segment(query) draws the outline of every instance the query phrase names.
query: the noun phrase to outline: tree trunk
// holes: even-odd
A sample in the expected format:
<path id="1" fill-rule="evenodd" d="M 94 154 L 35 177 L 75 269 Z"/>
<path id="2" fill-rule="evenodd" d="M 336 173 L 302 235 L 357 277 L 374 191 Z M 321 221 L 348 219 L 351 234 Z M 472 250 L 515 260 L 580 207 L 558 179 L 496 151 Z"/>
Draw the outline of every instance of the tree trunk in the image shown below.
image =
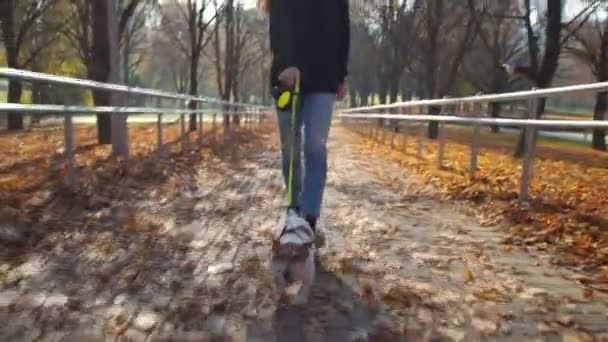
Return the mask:
<path id="1" fill-rule="evenodd" d="M 18 62 L 19 48 L 16 43 L 17 39 L 15 32 L 15 1 L 0 1 L 0 19 L 2 31 L 2 38 L 4 43 L 6 58 L 8 67 L 13 68 L 19 68 Z M 22 85 L 17 81 L 9 81 L 9 86 L 7 98 L 9 103 L 21 103 Z M 24 128 L 22 115 L 15 113 L 8 113 L 7 120 L 7 126 L 8 130 L 20 130 Z"/>
<path id="2" fill-rule="evenodd" d="M 22 84 L 18 81 L 9 81 L 8 94 L 7 99 L 9 103 L 20 103 L 22 92 Z M 7 126 L 8 130 L 22 130 L 24 127 L 23 120 L 23 116 L 18 113 L 8 113 L 7 122 Z"/>
<path id="3" fill-rule="evenodd" d="M 352 108 L 356 107 L 357 103 L 357 92 L 355 91 L 356 90 L 352 88 L 350 89 L 349 90 L 349 99 L 350 107 Z"/>
<path id="4" fill-rule="evenodd" d="M 605 119 L 605 113 L 607 108 L 608 92 L 601 92 L 596 94 L 596 104 L 595 104 L 593 120 L 601 121 Z M 607 150 L 606 142 L 605 138 L 606 132 L 604 129 L 594 129 L 592 139 L 592 148 L 596 150 L 605 151 Z"/>
<path id="5" fill-rule="evenodd" d="M 394 103 L 397 102 L 397 98 L 399 93 L 399 81 L 400 77 L 395 77 L 395 79 L 391 80 L 390 89 L 389 88 L 390 98 L 390 103 Z"/>
<path id="6" fill-rule="evenodd" d="M 109 114 L 96 114 L 97 122 L 97 128 L 98 144 L 111 144 L 111 118 Z M 96 106 L 108 106 L 110 102 L 110 98 L 108 93 L 103 91 L 93 91 L 93 96 L 94 102 Z"/>
<path id="7" fill-rule="evenodd" d="M 490 106 L 491 113 L 490 113 L 492 118 L 499 118 L 500 116 L 501 111 L 502 107 L 502 104 L 498 102 L 492 102 Z M 499 125 L 492 125 L 491 128 L 491 132 L 494 133 L 498 133 L 499 131 Z"/>
<path id="8" fill-rule="evenodd" d="M 368 93 L 362 93 L 360 96 L 360 106 L 364 107 L 369 105 L 369 98 L 370 94 Z"/>
<path id="9" fill-rule="evenodd" d="M 198 65 L 199 53 L 193 53 L 190 63 L 191 63 L 190 68 L 190 89 L 189 94 L 193 96 L 197 96 L 198 90 Z M 189 131 L 197 131 L 197 114 L 191 113 L 189 120 Z M 189 106 L 190 109 L 196 109 L 196 104 L 194 101 L 190 101 Z"/>
<path id="10" fill-rule="evenodd" d="M 129 85 L 130 83 L 129 63 L 130 63 L 129 59 L 131 47 L 131 37 L 129 37 L 130 33 L 130 32 L 127 31 L 124 40 L 124 44 L 122 56 L 123 81 L 125 85 Z"/>
<path id="11" fill-rule="evenodd" d="M 380 88 L 379 95 L 379 99 L 381 104 L 386 104 L 388 100 L 388 87 L 383 86 Z"/>
<path id="12" fill-rule="evenodd" d="M 514 155 L 515 158 L 520 158 L 524 155 L 525 149 L 525 138 L 527 129 L 522 127 Z M 546 103 L 546 98 L 540 98 L 538 100 L 535 112 L 533 119 L 537 119 L 541 118 L 544 112 L 545 107 Z M 529 111 L 526 111 L 525 118 L 530 119 Z M 536 141 L 538 134 L 538 129 L 535 133 L 534 140 Z"/>
<path id="13" fill-rule="evenodd" d="M 439 126 L 437 121 L 431 121 L 428 126 L 428 130 L 427 134 L 429 139 L 437 139 L 439 131 Z M 429 114 L 432 115 L 440 115 L 441 111 L 441 107 L 436 106 L 433 106 L 429 107 Z"/>
<path id="14" fill-rule="evenodd" d="M 234 80 L 233 89 L 233 100 L 236 102 L 240 102 L 240 97 L 239 99 L 238 92 L 239 84 L 237 79 Z M 236 128 L 237 127 L 240 126 L 241 119 L 240 114 L 236 113 L 232 115 L 232 122 Z M 243 108 L 240 107 L 235 107 L 236 111 L 237 112 Z"/>
<path id="15" fill-rule="evenodd" d="M 107 82 L 110 70 L 110 42 L 108 28 L 108 13 L 105 1 L 95 1 L 90 3 L 92 7 L 92 13 L 96 13 L 92 17 L 93 44 L 91 50 L 91 59 L 89 75 L 91 79 L 100 82 Z M 111 144 L 111 137 L 112 133 L 111 118 L 109 114 L 97 114 L 97 132 L 99 144 Z M 110 94 L 106 91 L 93 90 L 93 96 L 96 106 L 110 106 Z"/>

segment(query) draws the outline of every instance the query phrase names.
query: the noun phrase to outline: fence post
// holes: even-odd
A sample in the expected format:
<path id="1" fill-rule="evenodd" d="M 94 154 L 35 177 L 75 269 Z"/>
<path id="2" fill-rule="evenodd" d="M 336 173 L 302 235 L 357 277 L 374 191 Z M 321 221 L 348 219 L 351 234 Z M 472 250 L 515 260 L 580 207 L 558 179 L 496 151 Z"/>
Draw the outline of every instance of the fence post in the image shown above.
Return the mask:
<path id="1" fill-rule="evenodd" d="M 394 147 L 394 139 L 395 131 L 398 125 L 398 121 L 393 119 L 389 119 L 390 139 L 390 148 L 393 149 Z M 387 114 L 391 114 L 391 109 L 388 109 L 386 110 Z"/>
<path id="2" fill-rule="evenodd" d="M 418 134 L 418 141 L 416 157 L 419 159 L 422 159 L 423 142 L 425 133 L 425 127 L 423 123 L 419 121 Z M 420 112 L 425 107 L 420 105 L 419 109 L 421 109 Z"/>
<path id="3" fill-rule="evenodd" d="M 438 164 L 438 168 L 441 169 L 443 168 L 443 164 L 445 144 L 446 135 L 445 128 L 445 123 L 444 121 L 440 121 L 438 127 L 438 135 L 439 140 L 438 153 L 438 158 L 437 162 Z M 440 112 L 440 115 L 445 115 L 447 111 L 447 106 L 442 104 Z M 448 97 L 449 96 L 445 96 L 442 98 L 447 99 Z"/>
<path id="4" fill-rule="evenodd" d="M 212 119 L 212 144 L 215 145 L 217 141 L 216 125 L 216 121 L 217 113 L 218 112 L 214 111 Z"/>
<path id="5" fill-rule="evenodd" d="M 533 172 L 533 168 L 535 155 L 535 151 L 536 139 L 535 140 L 536 131 L 535 127 L 528 126 L 525 130 L 525 136 L 523 166 L 522 172 L 521 187 L 519 196 L 519 200 L 522 202 L 528 200 L 529 196 L 529 189 Z M 536 103 L 537 103 L 535 98 L 530 98 L 528 106 L 529 114 L 529 118 L 534 118 Z"/>
<path id="6" fill-rule="evenodd" d="M 180 115 L 180 129 L 181 147 L 181 151 L 184 152 L 186 148 L 186 144 L 185 123 L 185 114 L 182 112 Z M 182 104 L 177 106 L 177 107 L 181 109 L 185 109 L 186 105 Z M 179 101 L 178 99 L 178 103 L 181 103 L 180 99 Z"/>
<path id="7" fill-rule="evenodd" d="M 407 154 L 407 137 L 410 124 L 409 120 L 404 120 L 403 125 L 404 123 L 403 130 L 403 146 L 402 146 L 404 155 L 405 154 Z M 403 115 L 408 115 L 412 109 L 410 109 L 414 107 L 403 107 L 401 111 Z M 419 100 L 415 97 L 411 97 L 411 101 L 415 101 Z"/>
<path id="8" fill-rule="evenodd" d="M 163 131 L 162 120 L 163 114 L 158 112 L 157 117 L 157 155 L 159 158 L 162 157 L 163 153 Z M 161 98 L 157 98 L 157 107 L 159 107 L 160 109 L 161 103 Z"/>
<path id="9" fill-rule="evenodd" d="M 231 120 L 230 123 L 229 129 L 230 133 L 231 155 L 232 160 L 235 161 L 238 159 L 238 143 L 237 141 L 238 137 L 236 133 L 235 135 L 235 131 L 236 127 L 233 127 L 234 122 Z M 228 117 L 230 121 L 230 119 L 237 115 L 240 115 L 238 110 L 236 106 L 232 105 Z"/>
<path id="10" fill-rule="evenodd" d="M 386 140 L 386 119 L 382 118 L 384 119 L 381 119 L 382 124 L 381 125 L 381 134 L 382 132 L 381 139 L 381 144 L 385 144 Z"/>
<path id="11" fill-rule="evenodd" d="M 479 148 L 480 132 L 480 125 L 477 121 L 474 125 L 473 135 L 472 142 L 471 150 L 470 169 L 469 174 L 471 178 L 475 177 L 477 169 Z M 473 106 L 474 110 L 474 114 L 478 117 L 482 110 L 481 104 L 474 103 Z M 483 93 L 477 93 L 476 95 L 480 96 Z"/>
<path id="12" fill-rule="evenodd" d="M 199 148 L 202 147 L 203 143 L 203 133 L 204 125 L 203 121 L 204 117 L 204 113 L 199 111 L 198 116 L 199 121 L 198 119 L 199 124 L 198 131 L 198 136 Z M 200 110 L 201 105 L 200 105 L 199 101 L 195 102 L 195 110 Z"/>
<path id="13" fill-rule="evenodd" d="M 76 181 L 74 153 L 73 132 L 73 128 L 72 113 L 66 112 L 64 119 L 64 126 L 65 154 L 67 163 L 66 184 L 70 189 L 74 189 L 76 185 Z M 65 94 L 64 99 L 64 106 L 69 106 L 69 96 Z"/>
<path id="14" fill-rule="evenodd" d="M 129 114 L 124 114 L 122 117 L 124 121 L 123 126 L 122 124 L 124 138 L 123 141 L 123 157 L 125 161 L 125 167 L 127 166 L 130 158 L 130 146 L 129 129 L 128 122 Z M 125 94 L 126 100 L 126 106 L 131 106 L 131 102 L 132 96 L 130 91 Z"/>

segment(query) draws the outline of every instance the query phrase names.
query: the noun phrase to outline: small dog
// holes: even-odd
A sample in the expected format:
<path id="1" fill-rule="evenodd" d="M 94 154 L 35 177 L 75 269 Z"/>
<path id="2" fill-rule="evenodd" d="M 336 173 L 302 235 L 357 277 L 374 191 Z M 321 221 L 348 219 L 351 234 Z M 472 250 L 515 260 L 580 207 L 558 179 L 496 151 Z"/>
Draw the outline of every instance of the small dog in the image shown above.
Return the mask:
<path id="1" fill-rule="evenodd" d="M 278 239 L 274 239 L 272 247 L 272 270 L 273 276 L 281 297 L 287 294 L 292 304 L 305 304 L 308 300 L 309 293 L 315 276 L 315 265 L 314 261 L 315 249 L 315 239 L 314 232 L 306 221 L 297 215 L 298 214 L 291 210 L 287 214 L 286 223 Z M 289 293 L 293 285 L 297 293 Z"/>

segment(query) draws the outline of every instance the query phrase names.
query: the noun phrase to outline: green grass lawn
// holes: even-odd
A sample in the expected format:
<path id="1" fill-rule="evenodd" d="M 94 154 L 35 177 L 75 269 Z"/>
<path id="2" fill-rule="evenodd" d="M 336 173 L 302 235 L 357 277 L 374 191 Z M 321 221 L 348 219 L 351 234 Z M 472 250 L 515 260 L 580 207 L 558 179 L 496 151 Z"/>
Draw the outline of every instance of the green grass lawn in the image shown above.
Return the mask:
<path id="1" fill-rule="evenodd" d="M 546 112 L 554 115 L 575 116 L 588 117 L 592 117 L 593 113 L 593 108 L 577 107 L 561 107 L 547 106 Z"/>

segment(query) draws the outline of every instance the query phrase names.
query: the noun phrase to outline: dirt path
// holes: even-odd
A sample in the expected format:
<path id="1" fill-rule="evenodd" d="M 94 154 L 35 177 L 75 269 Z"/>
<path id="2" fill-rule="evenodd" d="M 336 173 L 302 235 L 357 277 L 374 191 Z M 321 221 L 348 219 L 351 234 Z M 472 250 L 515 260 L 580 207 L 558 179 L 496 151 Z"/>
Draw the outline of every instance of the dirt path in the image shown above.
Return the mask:
<path id="1" fill-rule="evenodd" d="M 110 221 L 84 226 L 82 232 L 62 237 L 60 246 L 50 249 L 40 248 L 17 266 L 0 263 L 0 323 L 0 341 L 211 341 L 230 335 L 232 341 L 373 341 L 430 340 L 445 341 L 504 340 L 586 341 L 608 331 L 608 299 L 596 291 L 592 299 L 566 277 L 571 275 L 561 269 L 552 269 L 542 256 L 531 256 L 517 249 L 507 250 L 500 244 L 503 236 L 498 229 L 480 227 L 461 207 L 433 200 L 432 191 L 394 163 L 379 159 L 358 145 L 358 137 L 344 129 L 334 129 L 330 143 L 330 171 L 321 226 L 327 233 L 328 244 L 320 253 L 320 268 L 309 307 L 302 309 L 275 307 L 268 270 L 270 234 L 280 220 L 282 189 L 277 150 L 245 149 L 238 164 L 214 158 L 197 172 L 198 185 L 181 189 L 177 201 L 153 201 L 142 198 L 130 204 L 145 219 L 163 223 L 159 231 L 115 227 Z M 90 213 L 94 217 L 114 214 L 110 209 Z M 274 135 L 261 137 L 276 143 Z"/>

